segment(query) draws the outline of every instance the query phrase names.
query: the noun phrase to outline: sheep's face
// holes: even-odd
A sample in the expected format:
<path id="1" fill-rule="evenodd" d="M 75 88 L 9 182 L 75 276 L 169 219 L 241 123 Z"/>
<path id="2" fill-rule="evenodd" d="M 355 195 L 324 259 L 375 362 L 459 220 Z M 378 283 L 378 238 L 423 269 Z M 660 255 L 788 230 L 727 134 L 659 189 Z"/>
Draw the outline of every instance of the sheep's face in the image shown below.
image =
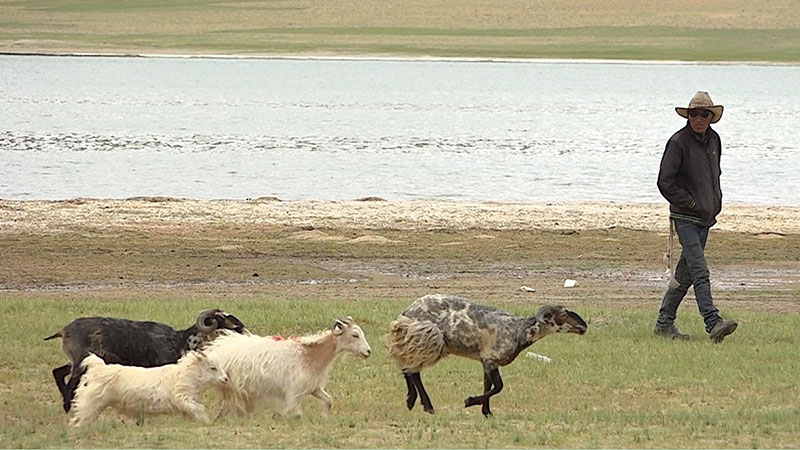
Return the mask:
<path id="1" fill-rule="evenodd" d="M 337 320 L 332 329 L 333 334 L 336 336 L 337 348 L 337 352 L 341 351 L 345 351 L 361 357 L 366 358 L 371 355 L 371 348 L 366 339 L 363 330 L 357 325 L 353 321 L 351 317 Z"/>
<path id="2" fill-rule="evenodd" d="M 562 306 L 547 305 L 540 308 L 536 315 L 537 323 L 539 327 L 539 333 L 545 334 L 560 333 L 574 333 L 582 335 L 587 331 L 587 324 L 578 314 L 571 311 Z"/>
<path id="3" fill-rule="evenodd" d="M 212 386 L 221 386 L 227 384 L 229 380 L 227 374 L 220 365 L 213 360 L 207 357 L 205 353 L 201 352 L 192 352 L 186 356 L 192 359 L 192 368 L 193 372 L 197 378 L 198 384 L 203 387 Z"/>

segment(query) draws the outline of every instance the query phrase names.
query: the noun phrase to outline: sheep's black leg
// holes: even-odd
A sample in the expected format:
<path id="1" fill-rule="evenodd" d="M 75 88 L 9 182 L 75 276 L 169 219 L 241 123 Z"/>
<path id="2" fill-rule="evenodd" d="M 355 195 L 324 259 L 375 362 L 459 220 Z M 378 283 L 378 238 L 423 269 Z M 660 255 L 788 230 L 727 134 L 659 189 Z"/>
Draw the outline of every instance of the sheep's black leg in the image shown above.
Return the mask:
<path id="1" fill-rule="evenodd" d="M 412 381 L 420 397 L 420 401 L 423 407 L 424 411 L 433 414 L 434 410 L 430 399 L 422 383 L 420 373 L 418 372 L 410 375 Z"/>
<path id="2" fill-rule="evenodd" d="M 494 368 L 489 375 L 492 381 L 493 387 L 489 392 L 484 395 L 484 401 L 482 407 L 482 413 L 487 417 L 492 415 L 489 404 L 491 396 L 495 395 L 501 391 L 503 387 L 503 383 L 498 368 Z"/>
<path id="3" fill-rule="evenodd" d="M 66 401 L 67 384 L 65 380 L 67 375 L 70 373 L 70 364 L 65 364 L 65 365 L 55 368 L 52 372 L 61 395 L 64 408 L 67 413 L 69 409 L 67 406 Z"/>
<path id="4" fill-rule="evenodd" d="M 416 402 L 417 398 L 417 391 L 412 380 L 412 375 L 407 374 L 403 373 L 407 386 L 408 391 L 406 400 L 408 409 L 412 410 Z"/>
<path id="5" fill-rule="evenodd" d="M 484 394 L 480 396 L 468 397 L 465 401 L 465 407 L 474 406 L 480 404 L 482 405 L 482 413 L 487 417 L 492 415 L 490 408 L 489 401 L 490 397 L 500 392 L 503 387 L 503 383 L 497 367 L 493 362 L 489 361 L 484 362 Z"/>
<path id="6" fill-rule="evenodd" d="M 476 405 L 483 404 L 484 395 L 490 391 L 492 387 L 492 383 L 491 378 L 488 373 L 484 372 L 484 386 L 483 395 L 479 396 L 472 396 L 465 399 L 465 407 L 475 406 Z"/>

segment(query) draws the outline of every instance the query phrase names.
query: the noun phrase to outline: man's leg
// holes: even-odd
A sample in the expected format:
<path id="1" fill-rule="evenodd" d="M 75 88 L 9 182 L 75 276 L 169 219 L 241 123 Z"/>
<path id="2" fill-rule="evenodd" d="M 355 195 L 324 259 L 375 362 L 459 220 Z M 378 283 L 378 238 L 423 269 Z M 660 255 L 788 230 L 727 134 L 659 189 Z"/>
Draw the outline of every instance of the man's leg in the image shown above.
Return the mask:
<path id="1" fill-rule="evenodd" d="M 666 330 L 671 328 L 676 317 L 678 308 L 692 283 L 684 254 L 682 253 L 675 270 L 674 276 L 677 282 L 676 286 L 668 288 L 663 298 L 659 312 L 656 325 L 658 329 Z"/>
<path id="2" fill-rule="evenodd" d="M 681 225 L 677 220 L 676 225 L 679 237 L 684 248 L 684 253 L 694 286 L 695 294 L 699 310 L 705 322 L 706 330 L 711 340 L 716 343 L 722 342 L 725 337 L 735 331 L 738 325 L 735 320 L 724 320 L 719 316 L 718 309 L 714 306 L 711 294 L 709 274 L 704 254 L 704 249 L 708 235 L 709 228 L 683 222 Z"/>
<path id="3" fill-rule="evenodd" d="M 717 322 L 721 320 L 718 313 L 718 309 L 714 306 L 710 286 L 710 276 L 704 252 L 709 230 L 707 227 L 680 220 L 675 220 L 676 230 L 683 248 L 682 257 L 685 261 L 691 278 L 699 311 L 705 323 L 707 333 L 711 330 Z"/>

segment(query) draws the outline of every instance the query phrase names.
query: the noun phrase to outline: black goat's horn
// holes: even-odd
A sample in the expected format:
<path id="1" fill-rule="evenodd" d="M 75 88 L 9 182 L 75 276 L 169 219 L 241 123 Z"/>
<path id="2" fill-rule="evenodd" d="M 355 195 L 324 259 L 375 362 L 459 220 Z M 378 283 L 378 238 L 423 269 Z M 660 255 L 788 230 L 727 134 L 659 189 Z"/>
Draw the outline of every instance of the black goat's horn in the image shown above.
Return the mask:
<path id="1" fill-rule="evenodd" d="M 200 331 L 204 333 L 208 333 L 213 331 L 217 329 L 218 323 L 215 317 L 219 312 L 218 310 L 208 310 L 201 313 L 197 321 L 197 326 Z"/>

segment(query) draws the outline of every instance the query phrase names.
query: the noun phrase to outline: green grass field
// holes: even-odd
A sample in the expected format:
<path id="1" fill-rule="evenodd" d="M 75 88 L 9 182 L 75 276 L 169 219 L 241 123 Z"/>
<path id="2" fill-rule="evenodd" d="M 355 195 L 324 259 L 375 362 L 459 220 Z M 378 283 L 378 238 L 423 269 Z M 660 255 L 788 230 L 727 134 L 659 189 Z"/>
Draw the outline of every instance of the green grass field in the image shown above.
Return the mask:
<path id="1" fill-rule="evenodd" d="M 569 58 L 653 60 L 800 62 L 800 14 L 794 1 L 770 0 L 756 3 L 740 0 L 702 4 L 686 1 L 667 2 L 595 0 L 591 2 L 564 0 L 547 2 L 455 0 L 402 0 L 337 2 L 301 0 L 193 0 L 100 2 L 87 0 L 0 0 L 0 51 L 15 53 L 69 53 L 73 52 L 123 54 L 138 53 L 247 55 L 256 56 L 297 55 L 504 58 Z"/>
<path id="2" fill-rule="evenodd" d="M 603 306 L 603 300 L 570 306 L 588 321 L 587 335 L 550 336 L 529 349 L 553 358 L 551 365 L 521 356 L 502 370 L 506 389 L 493 399 L 494 418 L 484 419 L 478 408 L 463 409 L 463 399 L 482 390 L 482 369 L 476 362 L 451 356 L 422 375 L 438 413 L 429 416 L 417 408 L 409 413 L 404 406 L 405 384 L 394 363 L 386 357 L 385 328 L 409 302 L 385 298 L 337 299 L 272 297 L 267 293 L 247 296 L 238 300 L 207 293 L 187 295 L 176 290 L 121 298 L 102 295 L 48 294 L 14 295 L 0 294 L 0 313 L 7 318 L 2 325 L 0 376 L 3 380 L 0 447 L 31 448 L 78 447 L 228 448 L 253 447 L 399 448 L 605 447 L 778 448 L 797 447 L 800 441 L 800 388 L 798 384 L 796 316 L 792 314 L 745 312 L 737 315 L 741 328 L 721 345 L 710 344 L 692 307 L 681 308 L 682 329 L 696 336 L 689 342 L 664 341 L 651 335 L 653 311 Z M 331 373 L 327 388 L 334 400 L 332 415 L 322 419 L 318 402 L 311 397 L 303 403 L 304 416 L 281 417 L 265 411 L 248 418 L 224 418 L 209 427 L 180 417 L 148 417 L 141 426 L 107 408 L 99 421 L 81 430 L 69 429 L 49 370 L 66 360 L 57 341 L 42 341 L 76 316 L 105 315 L 164 321 L 177 327 L 190 324 L 199 310 L 217 306 L 235 314 L 255 333 L 290 335 L 313 332 L 329 326 L 337 316 L 351 315 L 363 327 L 374 352 L 370 359 L 340 358 Z M 531 311 L 535 305 L 509 301 L 499 306 L 521 315 Z M 217 397 L 210 393 L 207 404 L 214 406 Z"/>

